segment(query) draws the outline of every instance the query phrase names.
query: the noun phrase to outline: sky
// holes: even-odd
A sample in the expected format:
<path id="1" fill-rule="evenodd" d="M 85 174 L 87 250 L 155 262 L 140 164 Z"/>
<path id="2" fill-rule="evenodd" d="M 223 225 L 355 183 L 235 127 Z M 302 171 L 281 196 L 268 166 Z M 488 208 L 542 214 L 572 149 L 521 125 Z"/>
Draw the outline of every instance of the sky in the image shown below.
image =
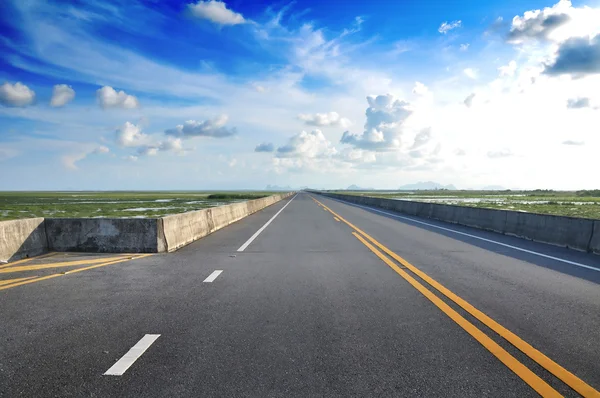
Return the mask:
<path id="1" fill-rule="evenodd" d="M 513 189 L 599 189 L 600 107 L 600 0 L 555 2 L 510 0 L 470 1 L 351 1 L 347 2 L 239 0 L 176 1 L 146 0 L 3 0 L 0 19 L 0 190 L 139 190 L 264 189 L 266 185 L 334 189 L 353 185 L 389 190 L 420 181 L 433 181 L 466 189 L 500 186 Z"/>

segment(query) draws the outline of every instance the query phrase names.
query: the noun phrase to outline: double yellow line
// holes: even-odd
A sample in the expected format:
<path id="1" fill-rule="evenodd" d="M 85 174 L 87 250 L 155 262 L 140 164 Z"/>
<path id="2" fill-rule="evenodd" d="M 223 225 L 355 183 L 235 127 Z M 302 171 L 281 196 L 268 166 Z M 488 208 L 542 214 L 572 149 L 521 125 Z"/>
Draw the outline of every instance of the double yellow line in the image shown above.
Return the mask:
<path id="1" fill-rule="evenodd" d="M 6 273 L 27 271 L 51 268 L 75 266 L 79 265 L 92 264 L 88 266 L 60 273 L 39 277 L 34 277 L 13 279 L 10 284 L 0 284 L 0 290 L 4 290 L 23 285 L 39 282 L 45 280 L 67 275 L 92 269 L 150 256 L 152 254 L 142 254 L 140 255 L 127 255 L 115 257 L 87 260 L 79 260 L 75 261 L 49 264 L 33 265 L 23 266 L 11 268 L 5 268 L 0 271 L 0 273 Z"/>
<path id="2" fill-rule="evenodd" d="M 485 325 L 498 334 L 559 379 L 583 396 L 600 398 L 600 393 L 595 389 L 510 331 L 479 310 L 416 267 L 383 245 L 366 233 L 317 200 L 313 196 L 313 200 L 355 231 L 353 235 L 391 268 L 422 294 L 487 349 L 512 371 L 543 397 L 561 397 L 562 395 L 474 325 L 443 301 L 424 285 L 392 261 L 390 257 L 403 266 Z"/>

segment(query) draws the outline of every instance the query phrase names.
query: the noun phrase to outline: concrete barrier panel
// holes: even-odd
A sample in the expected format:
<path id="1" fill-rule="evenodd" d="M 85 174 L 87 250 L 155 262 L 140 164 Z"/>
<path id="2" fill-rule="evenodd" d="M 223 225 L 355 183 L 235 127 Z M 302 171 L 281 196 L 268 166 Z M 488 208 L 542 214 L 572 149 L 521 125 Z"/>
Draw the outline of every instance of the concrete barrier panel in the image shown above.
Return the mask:
<path id="1" fill-rule="evenodd" d="M 315 192 L 319 194 L 353 203 L 393 210 L 401 213 L 439 220 L 520 237 L 540 242 L 563 246 L 578 250 L 595 252 L 600 254 L 600 221 L 578 218 L 536 214 L 512 211 L 460 206 L 398 200 L 339 194 Z"/>
<path id="2" fill-rule="evenodd" d="M 594 229 L 593 234 L 590 240 L 590 244 L 588 250 L 595 253 L 600 254 L 600 221 L 596 220 L 598 221 L 594 221 Z"/>
<path id="3" fill-rule="evenodd" d="M 531 240 L 563 246 L 587 252 L 594 227 L 594 221 L 589 219 L 574 218 L 548 215 L 544 215 L 509 211 L 507 214 L 506 224 L 504 234 L 526 238 Z"/>
<path id="4" fill-rule="evenodd" d="M 290 196 L 290 192 L 285 194 L 280 194 L 258 199 L 195 211 L 167 216 L 162 218 L 165 241 L 165 250 L 171 252 L 186 245 L 195 241 L 247 216 Z"/>
<path id="5" fill-rule="evenodd" d="M 45 222 L 48 241 L 48 249 L 52 251 L 64 251 L 110 253 L 153 253 L 163 251 L 162 234 L 159 230 L 160 222 L 156 219 L 119 219 L 97 218 L 46 218 Z"/>
<path id="6" fill-rule="evenodd" d="M 43 218 L 30 218 L 26 219 L 4 221 L 0 222 L 0 261 L 7 262 L 18 260 L 22 258 L 34 256 L 48 252 L 47 240 L 45 231 Z"/>

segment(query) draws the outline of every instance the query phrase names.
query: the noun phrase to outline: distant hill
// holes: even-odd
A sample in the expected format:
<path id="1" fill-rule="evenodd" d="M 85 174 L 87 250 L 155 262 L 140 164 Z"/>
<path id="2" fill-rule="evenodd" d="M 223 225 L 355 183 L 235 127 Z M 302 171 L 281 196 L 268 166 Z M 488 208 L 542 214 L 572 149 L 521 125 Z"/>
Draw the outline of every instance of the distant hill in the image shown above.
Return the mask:
<path id="1" fill-rule="evenodd" d="M 293 191 L 293 189 L 289 186 L 283 186 L 271 185 L 267 185 L 265 189 L 267 191 Z"/>
<path id="2" fill-rule="evenodd" d="M 428 181 L 426 182 L 420 182 L 413 184 L 409 184 L 399 187 L 399 190 L 434 190 L 443 189 L 452 190 L 456 190 L 455 186 L 451 184 L 447 185 L 443 185 L 432 181 Z"/>
<path id="3" fill-rule="evenodd" d="M 354 185 L 350 185 L 346 190 L 355 191 L 371 191 L 375 189 L 373 188 L 366 188 L 360 187 L 356 185 L 352 184 Z"/>
<path id="4" fill-rule="evenodd" d="M 482 190 L 495 191 L 502 191 L 507 190 L 506 188 L 498 185 L 490 185 L 482 188 Z"/>

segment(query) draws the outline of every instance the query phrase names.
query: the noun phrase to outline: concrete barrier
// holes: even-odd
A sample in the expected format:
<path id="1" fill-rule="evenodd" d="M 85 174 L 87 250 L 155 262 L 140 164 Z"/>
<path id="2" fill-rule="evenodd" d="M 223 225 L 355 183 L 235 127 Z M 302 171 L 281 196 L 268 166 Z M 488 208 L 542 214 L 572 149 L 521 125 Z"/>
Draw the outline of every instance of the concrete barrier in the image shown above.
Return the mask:
<path id="1" fill-rule="evenodd" d="M 588 219 L 528 213 L 513 211 L 480 208 L 389 199 L 352 195 L 336 194 L 325 192 L 314 192 L 322 195 L 358 204 L 396 211 L 400 213 L 443 221 L 476 228 L 487 230 L 540 242 L 566 247 L 582 251 L 600 253 L 600 222 Z"/>
<path id="2" fill-rule="evenodd" d="M 63 218 L 37 218 L 0 222 L 0 261 L 13 261 L 23 257 L 38 255 L 48 251 L 112 253 L 155 253 L 175 250 L 262 209 L 290 196 L 290 192 L 238 203 L 153 219 Z"/>
<path id="3" fill-rule="evenodd" d="M 600 221 L 595 221 L 594 224 L 594 230 L 592 236 L 590 240 L 589 250 L 595 253 L 600 254 Z"/>
<path id="4" fill-rule="evenodd" d="M 64 251 L 82 252 L 115 253 L 154 253 L 164 251 L 161 223 L 159 219 L 131 219 L 87 218 L 46 218 L 45 223 L 49 251 Z"/>
<path id="5" fill-rule="evenodd" d="M 200 210 L 168 216 L 162 218 L 165 241 L 165 250 L 171 252 L 197 240 L 247 216 L 290 196 L 291 193 L 270 196 L 254 200 Z"/>
<path id="6" fill-rule="evenodd" d="M 29 219 L 13 220 L 0 222 L 0 261 L 5 262 L 15 261 L 22 258 L 34 256 L 42 254 L 48 251 L 46 235 L 44 227 L 44 218 L 31 218 Z"/>

